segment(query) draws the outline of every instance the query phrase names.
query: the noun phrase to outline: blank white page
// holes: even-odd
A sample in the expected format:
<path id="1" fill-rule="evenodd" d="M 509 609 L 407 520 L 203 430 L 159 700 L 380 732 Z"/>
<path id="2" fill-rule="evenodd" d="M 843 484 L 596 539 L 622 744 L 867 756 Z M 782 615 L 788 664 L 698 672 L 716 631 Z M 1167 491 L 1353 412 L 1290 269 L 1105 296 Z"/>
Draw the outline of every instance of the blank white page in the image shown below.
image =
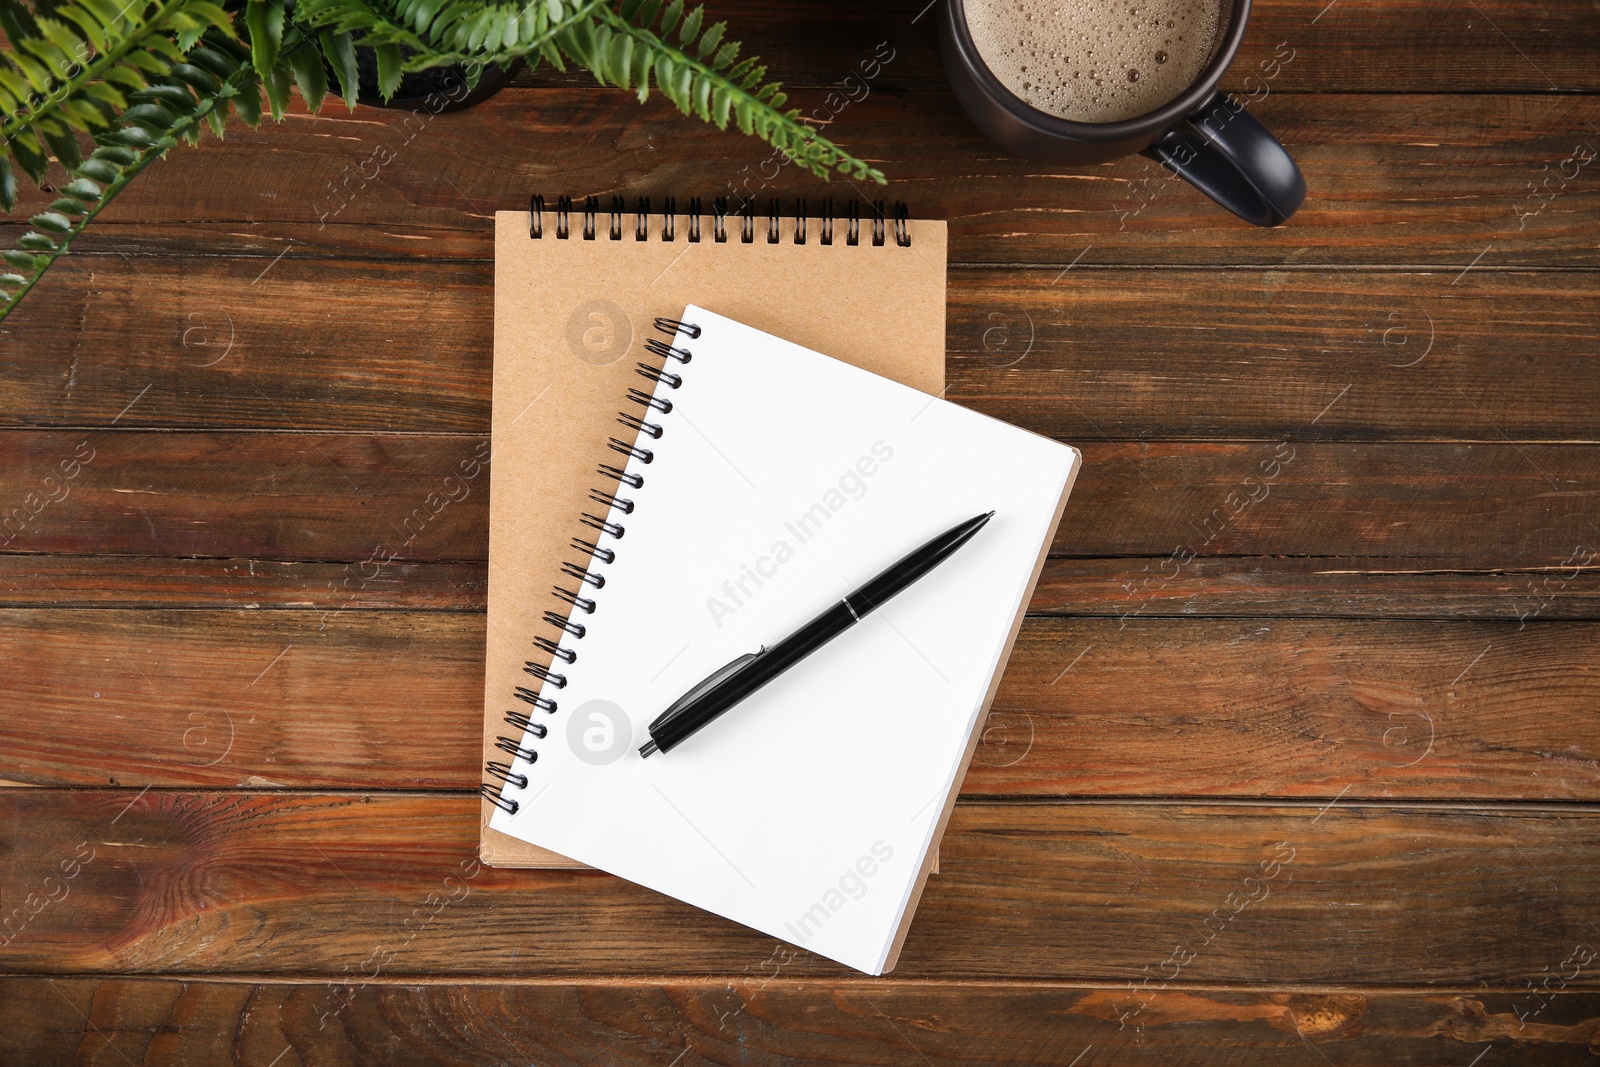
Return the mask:
<path id="1" fill-rule="evenodd" d="M 582 590 L 596 610 L 570 614 L 586 630 L 581 640 L 546 628 L 577 660 L 551 664 L 567 683 L 542 685 L 557 712 L 529 711 L 549 732 L 523 738 L 538 760 L 513 764 L 529 785 L 504 792 L 519 810 L 493 814 L 492 827 L 870 973 L 883 973 L 950 792 L 960 785 L 965 753 L 1080 457 L 1075 450 L 690 305 L 681 318 L 703 330 L 672 342 L 692 352 L 678 387 L 638 385 L 673 404 L 670 413 L 649 413 L 619 396 L 618 406 L 662 427 L 661 438 L 637 437 L 653 461 L 628 460 L 626 470 L 645 479 L 636 490 L 596 476 L 596 485 L 634 502 L 631 514 L 613 507 L 605 517 L 626 530 L 618 539 L 574 523 L 574 531 L 616 552 L 614 563 L 591 563 L 604 588 Z M 670 752 L 640 758 L 649 722 L 700 680 L 738 655 L 772 645 L 917 546 L 959 522 L 991 509 L 997 514 L 974 538 L 916 584 Z M 595 430 L 632 441 L 634 434 L 613 423 Z"/>

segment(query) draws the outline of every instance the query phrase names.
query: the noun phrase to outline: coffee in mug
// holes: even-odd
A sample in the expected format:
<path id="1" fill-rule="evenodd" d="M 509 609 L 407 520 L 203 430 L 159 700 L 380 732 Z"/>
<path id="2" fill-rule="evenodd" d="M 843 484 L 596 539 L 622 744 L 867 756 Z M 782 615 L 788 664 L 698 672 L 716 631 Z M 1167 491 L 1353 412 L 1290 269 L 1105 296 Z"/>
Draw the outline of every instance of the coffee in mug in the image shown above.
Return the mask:
<path id="1" fill-rule="evenodd" d="M 973 45 L 989 69 L 1007 89 L 1034 108 L 1063 119 L 1092 123 L 1116 122 L 1147 114 L 1165 105 L 1193 84 L 1214 54 L 1220 29 L 1225 23 L 1222 0 L 992 0 L 965 0 L 965 14 Z"/>

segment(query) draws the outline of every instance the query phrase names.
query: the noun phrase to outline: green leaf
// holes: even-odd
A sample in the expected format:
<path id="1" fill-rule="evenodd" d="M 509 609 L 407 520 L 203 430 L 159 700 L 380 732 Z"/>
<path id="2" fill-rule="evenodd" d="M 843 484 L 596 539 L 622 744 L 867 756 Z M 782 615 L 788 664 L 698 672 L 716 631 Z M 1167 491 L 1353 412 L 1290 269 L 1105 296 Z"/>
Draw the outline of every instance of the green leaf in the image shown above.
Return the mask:
<path id="1" fill-rule="evenodd" d="M 69 198 L 58 198 L 49 205 L 49 210 L 61 213 L 70 217 L 78 217 L 86 214 L 87 210 L 83 204 Z"/>
<path id="2" fill-rule="evenodd" d="M 138 69 L 130 65 L 123 65 L 110 68 L 105 74 L 106 82 L 114 83 L 130 90 L 138 90 L 147 86 L 147 80 Z M 161 73 L 165 74 L 165 68 L 161 67 Z"/>
<path id="3" fill-rule="evenodd" d="M 25 251 L 14 249 L 6 249 L 0 252 L 0 258 L 12 266 L 25 270 L 33 271 L 40 261 L 40 257 L 36 257 Z"/>
<path id="4" fill-rule="evenodd" d="M 490 11 L 484 11 L 473 18 L 466 28 L 467 41 L 465 46 L 469 52 L 476 52 L 484 48 L 494 25 L 494 14 Z"/>
<path id="5" fill-rule="evenodd" d="M 182 12 L 177 12 L 170 16 L 168 20 L 172 27 L 178 31 L 176 39 L 178 48 L 185 53 L 189 52 L 195 46 L 206 31 L 207 27 L 202 21 L 190 18 Z"/>
<path id="6" fill-rule="evenodd" d="M 74 5 L 69 5 L 60 9 L 60 14 L 74 23 L 96 52 L 104 52 L 108 47 L 107 27 L 104 21 L 85 9 Z"/>
<path id="7" fill-rule="evenodd" d="M 186 63 L 178 63 L 171 68 L 171 75 L 201 92 L 210 95 L 214 95 L 220 90 L 221 86 L 217 79 L 207 72 L 194 65 Z"/>
<path id="8" fill-rule="evenodd" d="M 76 168 L 82 161 L 81 149 L 76 135 L 69 130 L 56 134 L 45 133 L 46 140 L 59 162 L 69 171 Z"/>
<path id="9" fill-rule="evenodd" d="M 444 5 L 444 0 L 420 0 L 416 7 L 412 20 L 412 26 L 418 34 L 425 34 L 440 9 Z"/>
<path id="10" fill-rule="evenodd" d="M 105 184 L 114 181 L 118 176 L 118 168 L 103 160 L 92 158 L 85 161 L 77 168 L 76 173 L 82 176 Z"/>
<path id="11" fill-rule="evenodd" d="M 281 45 L 284 20 L 284 9 L 282 3 L 275 0 L 248 0 L 246 7 L 246 23 L 252 47 L 252 63 L 258 75 L 264 79 L 269 78 L 277 63 Z M 274 109 L 275 118 L 279 115 L 278 109 Z"/>
<path id="12" fill-rule="evenodd" d="M 83 43 L 82 39 L 67 25 L 54 19 L 41 18 L 37 20 L 41 33 L 63 53 L 70 57 L 78 54 Z"/>
<path id="13" fill-rule="evenodd" d="M 224 138 L 228 105 L 228 101 L 223 100 L 206 113 L 205 119 L 216 137 L 220 140 Z M 198 129 L 195 129 L 196 139 L 198 139 Z"/>
<path id="14" fill-rule="evenodd" d="M 0 275 L 0 285 L 19 286 L 27 285 L 27 278 L 14 273 L 5 273 Z"/>
<path id="15" fill-rule="evenodd" d="M 73 227 L 73 221 L 60 213 L 47 211 L 32 216 L 29 220 L 31 224 L 43 229 L 58 233 L 69 233 Z"/>
<path id="16" fill-rule="evenodd" d="M 353 41 L 350 33 L 335 33 L 324 31 L 318 37 L 324 55 L 333 68 L 339 83 L 342 98 L 348 108 L 353 110 L 356 105 L 359 89 L 359 75 Z"/>
<path id="17" fill-rule="evenodd" d="M 393 44 L 377 45 L 375 51 L 380 95 L 386 100 L 390 99 L 398 89 L 402 78 L 401 55 L 399 47 Z"/>
<path id="18" fill-rule="evenodd" d="M 133 123 L 148 129 L 165 130 L 171 128 L 175 120 L 174 116 L 161 105 L 154 103 L 140 103 L 126 110 L 121 117 L 124 122 Z"/>
<path id="19" fill-rule="evenodd" d="M 284 113 L 288 105 L 291 82 L 289 73 L 281 68 L 270 71 L 263 84 L 268 100 L 272 116 L 277 121 L 282 121 Z"/>
<path id="20" fill-rule="evenodd" d="M 610 72 L 614 83 L 623 90 L 631 87 L 633 48 L 633 39 L 626 35 L 616 35 L 610 45 Z"/>
<path id="21" fill-rule="evenodd" d="M 12 153 L 18 165 L 33 181 L 36 185 L 44 183 L 48 168 L 48 157 L 37 145 L 32 137 L 25 133 L 13 140 L 11 144 Z"/>
<path id="22" fill-rule="evenodd" d="M 187 113 L 193 110 L 197 102 L 191 91 L 181 85 L 169 84 L 155 84 L 129 94 L 130 98 L 136 102 L 158 102 L 175 111 L 182 113 Z"/>
<path id="23" fill-rule="evenodd" d="M 638 101 L 643 104 L 648 98 L 650 83 L 650 74 L 653 58 L 649 49 L 644 47 L 634 49 L 632 79 L 638 88 Z"/>
<path id="24" fill-rule="evenodd" d="M 682 0 L 672 0 L 666 7 L 661 17 L 660 30 L 663 35 L 670 34 L 683 15 L 683 7 Z"/>
<path id="25" fill-rule="evenodd" d="M 124 147 L 103 144 L 91 153 L 91 159 L 107 162 L 119 167 L 125 167 L 133 165 L 139 159 L 138 154 Z"/>
<path id="26" fill-rule="evenodd" d="M 107 135 L 113 142 L 138 148 L 146 148 L 154 144 L 154 138 L 145 130 L 136 126 L 122 128 Z"/>
<path id="27" fill-rule="evenodd" d="M 9 213 L 15 208 L 18 192 L 18 187 L 13 169 L 8 158 L 0 155 L 0 208 Z"/>
<path id="28" fill-rule="evenodd" d="M 316 48 L 309 45 L 302 45 L 288 56 L 288 62 L 293 72 L 295 83 L 310 112 L 316 113 L 325 99 L 327 91 L 327 79 L 321 56 Z"/>
<path id="29" fill-rule="evenodd" d="M 158 78 L 167 76 L 172 61 L 165 57 L 157 54 L 155 50 L 145 51 L 134 51 L 127 54 L 125 58 L 126 64 L 144 74 Z"/>
<path id="30" fill-rule="evenodd" d="M 701 77 L 696 79 L 694 83 L 694 108 L 696 113 L 702 120 L 710 121 L 711 115 L 709 104 L 712 83 L 710 78 Z"/>
<path id="31" fill-rule="evenodd" d="M 114 110 L 120 110 L 126 107 L 128 102 L 124 94 L 118 90 L 108 82 L 101 81 L 88 83 L 84 88 L 86 93 L 95 99 L 105 103 Z"/>
<path id="32" fill-rule="evenodd" d="M 196 48 L 188 51 L 186 57 L 189 62 L 205 70 L 220 80 L 225 80 L 235 72 L 236 65 L 220 53 L 207 48 Z"/>
<path id="33" fill-rule="evenodd" d="M 29 97 L 32 91 L 28 84 L 7 65 L 0 60 L 0 88 L 18 102 L 25 102 Z"/>
<path id="34" fill-rule="evenodd" d="M 20 247 L 43 252 L 53 252 L 57 249 L 55 242 L 45 235 L 35 232 L 30 232 L 24 234 L 17 242 Z"/>
<path id="35" fill-rule="evenodd" d="M 219 6 L 206 0 L 185 0 L 185 11 L 208 22 L 217 30 L 228 38 L 234 40 L 238 39 L 232 15 Z"/>
<path id="36" fill-rule="evenodd" d="M 700 58 L 704 59 L 716 50 L 726 31 L 726 22 L 718 22 L 700 37 L 697 47 L 697 53 Z"/>
<path id="37" fill-rule="evenodd" d="M 77 178 L 59 190 L 63 194 L 85 202 L 91 203 L 99 201 L 103 194 L 103 189 L 95 182 L 86 178 Z"/>
<path id="38" fill-rule="evenodd" d="M 259 127 L 262 116 L 262 102 L 259 84 L 252 83 L 243 87 L 234 102 L 242 118 L 252 128 Z"/>
<path id="39" fill-rule="evenodd" d="M 703 7 L 696 7 L 685 19 L 679 31 L 679 40 L 683 45 L 690 46 L 700 33 L 704 13 Z"/>
<path id="40" fill-rule="evenodd" d="M 51 87 L 52 77 L 47 67 L 17 50 L 9 54 L 10 60 L 24 76 L 32 87 L 40 93 L 47 93 Z"/>

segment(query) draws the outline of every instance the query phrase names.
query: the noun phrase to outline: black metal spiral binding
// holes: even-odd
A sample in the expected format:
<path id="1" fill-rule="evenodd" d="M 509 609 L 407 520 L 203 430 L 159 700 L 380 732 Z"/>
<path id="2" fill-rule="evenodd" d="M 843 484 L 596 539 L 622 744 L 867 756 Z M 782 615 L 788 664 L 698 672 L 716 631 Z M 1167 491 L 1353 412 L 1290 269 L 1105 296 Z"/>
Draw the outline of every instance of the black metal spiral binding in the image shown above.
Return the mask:
<path id="1" fill-rule="evenodd" d="M 623 196 L 611 195 L 605 237 L 619 243 L 625 236 L 626 203 Z M 711 239 L 716 243 L 728 243 L 729 200 L 718 196 L 711 201 Z M 599 232 L 600 197 L 591 195 L 585 197 L 580 230 L 583 241 L 597 241 Z M 885 246 L 890 220 L 883 201 L 874 201 L 869 208 L 872 246 Z M 858 246 L 861 242 L 862 203 L 853 198 L 845 203 L 846 246 Z M 902 201 L 894 202 L 892 222 L 895 245 L 909 248 L 912 240 L 907 205 Z M 824 245 L 833 245 L 835 219 L 832 199 L 824 199 L 817 215 L 817 240 Z M 689 243 L 701 243 L 703 206 L 701 197 L 691 197 L 684 224 Z M 659 240 L 670 243 L 677 239 L 676 197 L 664 197 Z M 651 199 L 637 198 L 632 238 L 638 243 L 650 240 L 649 224 Z M 790 215 L 794 223 L 794 243 L 801 246 L 809 242 L 807 199 L 798 198 Z M 756 243 L 755 202 L 745 197 L 739 210 L 741 243 Z M 570 239 L 573 200 L 569 195 L 557 198 L 555 239 Z M 780 223 L 785 214 L 778 198 L 768 199 L 766 241 L 771 244 L 780 243 Z M 545 196 L 533 195 L 530 201 L 530 239 L 544 239 Z"/>
<path id="2" fill-rule="evenodd" d="M 584 554 L 580 560 L 563 562 L 561 573 L 579 583 L 576 590 L 555 585 L 552 594 L 568 608 L 565 612 L 543 611 L 543 620 L 560 632 L 553 636 L 535 636 L 534 645 L 557 662 L 573 664 L 579 653 L 563 642 L 583 640 L 588 626 L 573 619 L 575 614 L 594 614 L 598 602 L 585 592 L 603 590 L 606 576 L 595 569 L 597 564 L 613 564 L 618 552 L 601 544 L 601 538 L 623 539 L 626 527 L 612 520 L 611 514 L 632 515 L 637 502 L 606 489 L 592 488 L 589 497 L 605 509 L 601 514 L 581 513 L 582 524 L 596 532 L 592 540 L 573 536 L 570 547 Z M 549 728 L 522 712 L 508 710 L 503 721 L 520 730 L 520 735 L 496 737 L 496 749 L 512 757 L 512 762 L 488 761 L 480 793 L 502 811 L 515 816 L 520 804 L 506 793 L 527 788 L 531 779 L 515 763 L 534 764 L 539 752 L 526 746 L 527 737 L 546 738 Z M 635 370 L 655 386 L 650 392 L 630 387 L 627 398 L 653 417 L 671 413 L 673 403 L 655 392 L 682 388 L 684 376 L 641 362 Z M 679 339 L 697 340 L 702 334 L 700 326 L 668 318 L 656 318 L 654 328 L 672 339 L 670 344 L 651 337 L 645 347 L 665 363 L 690 364 L 692 353 Z M 548 715 L 558 711 L 557 701 L 544 695 L 545 689 L 565 689 L 568 676 L 546 664 L 531 660 L 524 662 L 523 671 L 539 681 L 539 689 L 516 685 L 512 697 Z M 616 420 L 642 437 L 657 441 L 667 431 L 663 425 L 621 410 Z M 642 464 L 650 463 L 654 453 L 632 441 L 611 437 L 608 446 Z M 603 463 L 597 473 L 636 490 L 644 484 L 643 475 Z M 571 200 L 564 197 L 558 202 L 557 239 L 566 239 Z M 596 198 L 589 197 L 584 220 L 585 239 L 594 239 Z M 622 202 L 614 197 L 609 238 L 620 240 Z M 726 206 L 721 205 L 713 239 L 719 240 Z M 543 197 L 535 197 L 532 203 L 536 220 L 542 209 Z M 542 222 L 535 221 L 529 233 L 537 240 L 542 232 Z M 700 240 L 697 220 L 689 228 L 690 241 Z M 648 211 L 648 200 L 639 203 L 641 221 Z"/>

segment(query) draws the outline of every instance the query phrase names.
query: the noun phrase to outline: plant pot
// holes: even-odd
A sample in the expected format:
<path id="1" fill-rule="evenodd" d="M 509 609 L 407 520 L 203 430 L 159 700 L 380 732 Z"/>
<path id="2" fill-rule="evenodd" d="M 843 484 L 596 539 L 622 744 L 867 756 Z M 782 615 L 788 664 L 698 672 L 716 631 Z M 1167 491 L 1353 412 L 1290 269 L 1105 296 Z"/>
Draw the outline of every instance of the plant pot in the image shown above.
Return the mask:
<path id="1" fill-rule="evenodd" d="M 376 53 L 370 48 L 356 48 L 356 55 L 359 77 L 358 102 L 374 107 L 407 110 L 424 109 L 434 114 L 465 109 L 486 100 L 508 84 L 525 66 L 524 60 L 517 59 L 505 70 L 492 63 L 485 68 L 476 86 L 468 92 L 464 68 L 458 66 L 442 67 L 404 74 L 394 96 L 386 102 L 378 92 Z"/>

